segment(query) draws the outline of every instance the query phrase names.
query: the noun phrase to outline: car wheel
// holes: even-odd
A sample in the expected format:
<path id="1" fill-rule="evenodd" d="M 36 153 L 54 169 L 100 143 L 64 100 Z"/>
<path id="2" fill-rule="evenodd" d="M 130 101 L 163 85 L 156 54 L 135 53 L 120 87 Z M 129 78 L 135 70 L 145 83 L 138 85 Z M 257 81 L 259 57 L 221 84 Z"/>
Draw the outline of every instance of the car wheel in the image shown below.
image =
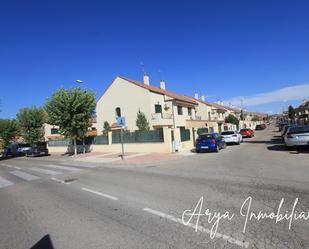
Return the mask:
<path id="1" fill-rule="evenodd" d="M 222 147 L 224 149 L 226 149 L 227 146 L 225 142 Z"/>
<path id="2" fill-rule="evenodd" d="M 195 153 L 200 153 L 200 150 L 196 150 L 198 149 L 194 150 L 197 152 Z"/>

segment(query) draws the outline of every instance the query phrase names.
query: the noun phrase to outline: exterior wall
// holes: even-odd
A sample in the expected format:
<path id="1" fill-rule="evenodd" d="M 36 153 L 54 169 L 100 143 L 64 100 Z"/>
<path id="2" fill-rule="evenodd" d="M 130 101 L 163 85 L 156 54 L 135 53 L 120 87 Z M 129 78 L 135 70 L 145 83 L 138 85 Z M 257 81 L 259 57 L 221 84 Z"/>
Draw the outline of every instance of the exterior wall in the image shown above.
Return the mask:
<path id="1" fill-rule="evenodd" d="M 194 108 L 192 108 L 192 116 L 189 116 L 188 113 L 188 107 L 184 106 L 182 106 L 182 115 L 178 115 L 178 107 L 176 106 L 180 105 L 181 107 L 181 104 L 174 104 L 173 109 L 174 107 L 175 124 L 176 128 L 179 127 L 185 127 L 186 125 L 186 120 L 193 118 L 194 120 L 195 116 L 194 112 L 195 114 Z"/>
<path id="2" fill-rule="evenodd" d="M 149 121 L 151 126 L 156 126 L 154 127 L 163 126 L 167 126 L 172 127 L 173 125 L 173 119 L 172 102 L 170 101 L 165 102 L 167 101 L 165 100 L 171 99 L 170 98 L 161 94 L 150 92 L 150 117 Z M 162 114 L 161 116 L 158 112 L 156 115 L 155 110 L 155 105 L 157 105 L 157 104 L 161 105 L 162 109 Z M 167 107 L 167 109 L 164 108 Z"/>
<path id="3" fill-rule="evenodd" d="M 51 134 L 51 130 L 52 128 L 56 128 L 57 130 L 58 126 L 54 126 L 46 123 L 44 125 L 44 138 L 46 142 L 49 138 L 62 138 L 63 136 L 59 134 Z"/>
<path id="4" fill-rule="evenodd" d="M 153 153 L 169 153 L 173 152 L 172 142 L 171 137 L 171 131 L 174 130 L 174 136 L 175 140 L 179 142 L 178 151 L 190 150 L 194 148 L 193 137 L 193 133 L 191 128 L 190 131 L 190 140 L 188 141 L 180 142 L 180 129 L 178 128 L 172 129 L 164 127 L 163 129 L 164 137 L 164 142 L 150 143 L 124 143 L 124 148 L 125 152 L 130 152 Z M 89 152 L 115 153 L 121 152 L 121 144 L 111 144 L 111 131 L 109 134 L 109 144 L 103 145 L 89 145 Z M 73 151 L 72 149 L 65 146 L 49 146 L 48 148 L 50 153 L 65 153 L 69 151 Z"/>
<path id="5" fill-rule="evenodd" d="M 199 128 L 212 128 L 213 130 L 213 132 L 219 132 L 218 123 L 214 121 L 202 120 L 187 120 L 186 123 L 186 127 L 189 128 L 195 128 L 196 131 Z"/>
<path id="6" fill-rule="evenodd" d="M 148 121 L 152 120 L 151 119 L 150 103 L 150 92 L 147 90 L 130 83 L 121 78 L 117 77 L 98 101 L 96 106 L 97 122 L 97 126 L 98 134 L 102 134 L 103 126 L 104 122 L 108 121 L 110 125 L 116 122 L 116 115 L 115 111 L 117 107 L 121 107 L 121 116 L 124 116 L 126 119 L 126 128 L 131 131 L 136 130 L 137 128 L 135 123 L 136 121 L 137 113 L 139 109 L 146 115 Z"/>

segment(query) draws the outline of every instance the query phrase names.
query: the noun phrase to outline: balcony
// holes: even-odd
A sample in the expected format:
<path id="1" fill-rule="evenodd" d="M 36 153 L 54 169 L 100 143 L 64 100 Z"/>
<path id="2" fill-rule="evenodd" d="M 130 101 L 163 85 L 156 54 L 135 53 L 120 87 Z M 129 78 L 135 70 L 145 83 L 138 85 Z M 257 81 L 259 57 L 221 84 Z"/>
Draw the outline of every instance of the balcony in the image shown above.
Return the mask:
<path id="1" fill-rule="evenodd" d="M 191 115 L 190 120 L 201 120 L 201 116 L 197 116 L 193 117 Z"/>
<path id="2" fill-rule="evenodd" d="M 153 113 L 155 114 L 151 114 L 151 125 L 154 126 L 172 126 L 173 124 L 173 114 L 165 113 Z"/>

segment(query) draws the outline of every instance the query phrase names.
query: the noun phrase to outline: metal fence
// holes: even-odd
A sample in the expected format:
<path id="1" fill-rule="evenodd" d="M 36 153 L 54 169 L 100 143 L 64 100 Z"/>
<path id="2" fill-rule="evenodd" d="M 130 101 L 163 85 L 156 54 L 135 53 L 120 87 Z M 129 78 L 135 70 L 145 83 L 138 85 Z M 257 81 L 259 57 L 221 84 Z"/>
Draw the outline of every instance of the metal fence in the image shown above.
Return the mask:
<path id="1" fill-rule="evenodd" d="M 48 146 L 54 147 L 59 146 L 69 146 L 70 144 L 70 140 L 68 139 L 59 139 L 55 140 L 49 140 L 48 142 Z"/>
<path id="2" fill-rule="evenodd" d="M 188 129 L 182 129 L 181 127 L 180 132 L 180 137 L 182 142 L 185 141 L 189 141 L 190 139 L 190 130 Z"/>
<path id="3" fill-rule="evenodd" d="M 127 132 L 123 132 L 123 142 L 126 143 L 149 143 L 160 142 L 164 142 L 163 130 L 161 129 L 157 129 L 159 130 L 143 131 Z M 114 132 L 112 135 L 112 143 L 114 144 L 121 143 L 121 132 Z"/>
<path id="4" fill-rule="evenodd" d="M 93 144 L 108 144 L 108 136 L 106 135 L 100 135 L 93 138 Z"/>

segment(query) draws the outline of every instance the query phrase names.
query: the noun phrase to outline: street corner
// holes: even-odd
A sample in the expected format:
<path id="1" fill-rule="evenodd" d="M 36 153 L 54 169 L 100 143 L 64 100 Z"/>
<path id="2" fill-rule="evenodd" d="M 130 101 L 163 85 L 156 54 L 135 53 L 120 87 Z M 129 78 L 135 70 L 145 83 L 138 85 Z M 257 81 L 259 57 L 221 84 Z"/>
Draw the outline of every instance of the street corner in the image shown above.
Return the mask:
<path id="1" fill-rule="evenodd" d="M 140 153 L 129 156 L 125 156 L 124 159 L 116 163 L 127 164 L 150 164 L 148 163 L 152 164 L 155 163 L 155 164 L 172 161 L 177 160 L 179 160 L 185 156 L 181 154 L 165 153 L 149 153 L 145 154 Z"/>

